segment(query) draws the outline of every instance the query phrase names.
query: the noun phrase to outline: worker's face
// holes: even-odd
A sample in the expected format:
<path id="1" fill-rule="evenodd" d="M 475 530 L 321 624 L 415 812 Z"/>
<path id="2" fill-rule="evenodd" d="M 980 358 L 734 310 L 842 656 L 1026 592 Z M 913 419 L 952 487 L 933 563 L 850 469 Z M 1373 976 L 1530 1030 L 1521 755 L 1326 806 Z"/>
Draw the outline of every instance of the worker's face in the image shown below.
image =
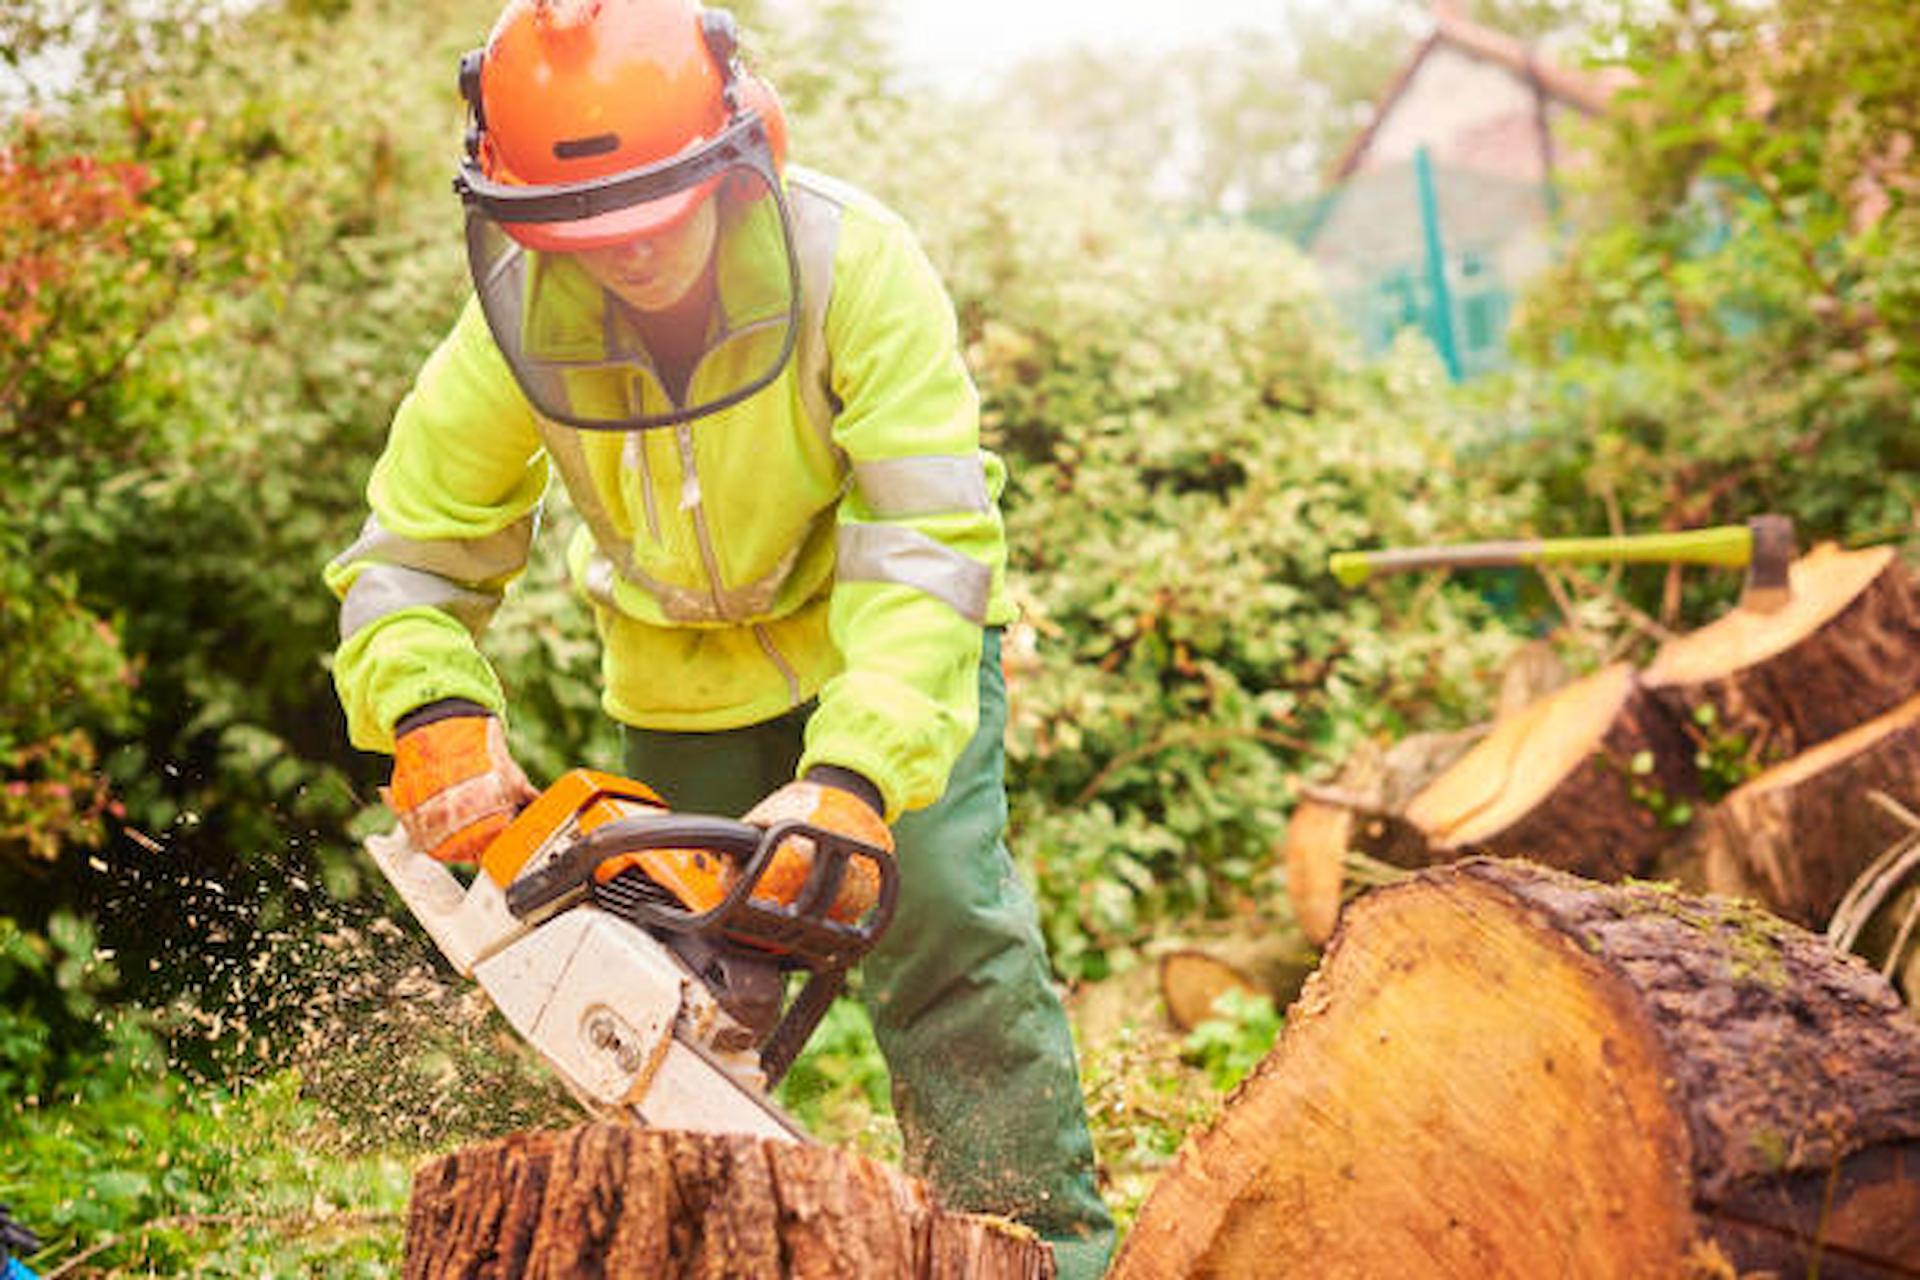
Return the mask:
<path id="1" fill-rule="evenodd" d="M 644 312 L 664 311 L 683 300 L 703 276 L 714 251 L 717 223 L 713 199 L 706 199 L 676 227 L 655 235 L 645 236 L 605 248 L 581 251 L 576 255 L 590 274 L 605 288 L 637 310 Z"/>

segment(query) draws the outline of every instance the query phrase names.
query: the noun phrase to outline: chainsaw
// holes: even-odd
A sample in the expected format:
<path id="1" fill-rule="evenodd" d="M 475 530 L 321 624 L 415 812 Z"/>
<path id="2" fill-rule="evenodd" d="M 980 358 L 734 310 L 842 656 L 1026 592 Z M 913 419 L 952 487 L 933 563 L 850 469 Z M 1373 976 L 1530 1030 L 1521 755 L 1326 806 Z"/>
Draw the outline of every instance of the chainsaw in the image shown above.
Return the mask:
<path id="1" fill-rule="evenodd" d="M 892 917 L 899 887 L 895 861 L 882 849 L 809 824 L 785 821 L 765 829 L 729 819 L 673 812 L 644 784 L 578 768 L 541 793 L 487 848 L 470 884 L 411 844 L 402 828 L 367 840 L 368 853 L 456 971 L 474 980 L 590 1112 L 655 1127 L 804 1141 L 807 1135 L 768 1096 L 842 988 L 849 967 L 873 947 Z"/>

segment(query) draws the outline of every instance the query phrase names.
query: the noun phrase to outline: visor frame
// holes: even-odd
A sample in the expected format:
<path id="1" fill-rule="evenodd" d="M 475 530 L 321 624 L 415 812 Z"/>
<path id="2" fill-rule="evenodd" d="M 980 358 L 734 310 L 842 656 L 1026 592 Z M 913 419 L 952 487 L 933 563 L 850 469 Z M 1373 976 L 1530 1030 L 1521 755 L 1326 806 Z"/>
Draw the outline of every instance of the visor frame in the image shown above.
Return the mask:
<path id="1" fill-rule="evenodd" d="M 476 207 L 503 227 L 518 224 L 559 224 L 578 222 L 661 200 L 718 180 L 730 170 L 742 168 L 759 169 L 769 180 L 769 187 L 778 193 L 777 168 L 768 128 L 757 112 L 746 107 L 714 137 L 669 159 L 607 175 L 564 184 L 522 184 L 498 181 L 486 175 L 474 154 L 462 155 L 452 186 L 465 205 Z"/>
<path id="2" fill-rule="evenodd" d="M 610 198 L 605 191 L 629 192 L 670 186 L 664 172 L 693 160 L 700 161 L 688 186 L 720 187 L 730 171 L 751 173 L 764 185 L 774 204 L 785 257 L 787 306 L 781 347 L 777 358 L 756 378 L 714 399 L 619 421 L 579 415 L 567 407 L 551 404 L 524 382 L 514 357 L 506 360 L 529 403 L 541 416 L 580 431 L 628 433 L 670 428 L 726 410 L 752 397 L 775 381 L 792 362 L 802 318 L 801 277 L 790 210 L 763 124 L 748 115 L 701 148 L 701 153 L 567 187 L 509 187 L 483 178 L 484 187 L 462 187 L 469 165 L 454 182 L 466 208 L 468 259 L 477 292 L 482 288 L 483 271 L 491 269 L 475 257 L 475 223 L 493 223 L 500 234 L 517 243 L 509 228 L 513 223 L 497 217 L 491 206 L 503 190 L 521 225 L 544 220 L 529 216 L 532 211 L 576 210 Z M 500 332 L 493 307 L 480 308 L 496 346 L 504 353 L 518 348 L 517 335 Z M 557 252 L 532 249 L 520 242 L 514 252 Z M 631 207 L 631 200 L 601 212 Z M 652 197 L 674 194 L 671 188 Z"/>

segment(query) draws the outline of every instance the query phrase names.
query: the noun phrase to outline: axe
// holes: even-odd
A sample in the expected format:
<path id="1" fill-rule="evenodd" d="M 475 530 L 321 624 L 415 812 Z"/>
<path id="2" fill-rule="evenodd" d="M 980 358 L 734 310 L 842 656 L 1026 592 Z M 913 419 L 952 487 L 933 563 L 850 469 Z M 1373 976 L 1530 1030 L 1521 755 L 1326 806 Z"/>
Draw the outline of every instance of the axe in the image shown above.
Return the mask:
<path id="1" fill-rule="evenodd" d="M 1380 550 L 1335 552 L 1329 557 L 1329 569 L 1344 586 L 1354 587 L 1379 574 L 1438 568 L 1608 563 L 1684 563 L 1747 568 L 1740 606 L 1760 613 L 1781 610 L 1792 598 L 1788 570 L 1797 546 L 1791 517 L 1761 514 L 1740 525 L 1638 535 L 1501 541 Z"/>

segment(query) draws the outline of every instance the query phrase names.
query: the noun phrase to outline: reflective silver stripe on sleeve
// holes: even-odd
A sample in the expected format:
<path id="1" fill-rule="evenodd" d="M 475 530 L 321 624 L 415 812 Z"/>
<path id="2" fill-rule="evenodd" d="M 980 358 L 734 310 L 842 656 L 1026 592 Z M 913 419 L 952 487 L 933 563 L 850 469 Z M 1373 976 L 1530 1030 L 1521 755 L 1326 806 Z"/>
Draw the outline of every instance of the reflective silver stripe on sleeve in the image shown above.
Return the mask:
<path id="1" fill-rule="evenodd" d="M 944 602 L 971 621 L 984 625 L 993 577 L 988 567 L 916 530 L 892 525 L 842 523 L 837 530 L 837 578 L 842 581 L 887 582 L 914 588 Z"/>
<path id="2" fill-rule="evenodd" d="M 909 457 L 856 463 L 854 469 L 858 491 L 877 517 L 900 518 L 938 514 L 989 511 L 990 505 L 984 467 L 978 454 Z"/>
<path id="3" fill-rule="evenodd" d="M 483 538 L 416 539 L 393 533 L 375 515 L 368 518 L 355 542 L 334 559 L 339 566 L 367 560 L 413 569 L 465 584 L 494 580 L 514 574 L 525 565 L 537 525 L 537 511 Z"/>
<path id="4" fill-rule="evenodd" d="M 436 574 L 395 565 L 374 564 L 361 571 L 347 593 L 341 607 L 340 632 L 342 643 L 360 630 L 386 616 L 415 607 L 433 607 L 450 614 L 477 637 L 485 630 L 500 602 L 499 595 L 469 589 Z"/>

